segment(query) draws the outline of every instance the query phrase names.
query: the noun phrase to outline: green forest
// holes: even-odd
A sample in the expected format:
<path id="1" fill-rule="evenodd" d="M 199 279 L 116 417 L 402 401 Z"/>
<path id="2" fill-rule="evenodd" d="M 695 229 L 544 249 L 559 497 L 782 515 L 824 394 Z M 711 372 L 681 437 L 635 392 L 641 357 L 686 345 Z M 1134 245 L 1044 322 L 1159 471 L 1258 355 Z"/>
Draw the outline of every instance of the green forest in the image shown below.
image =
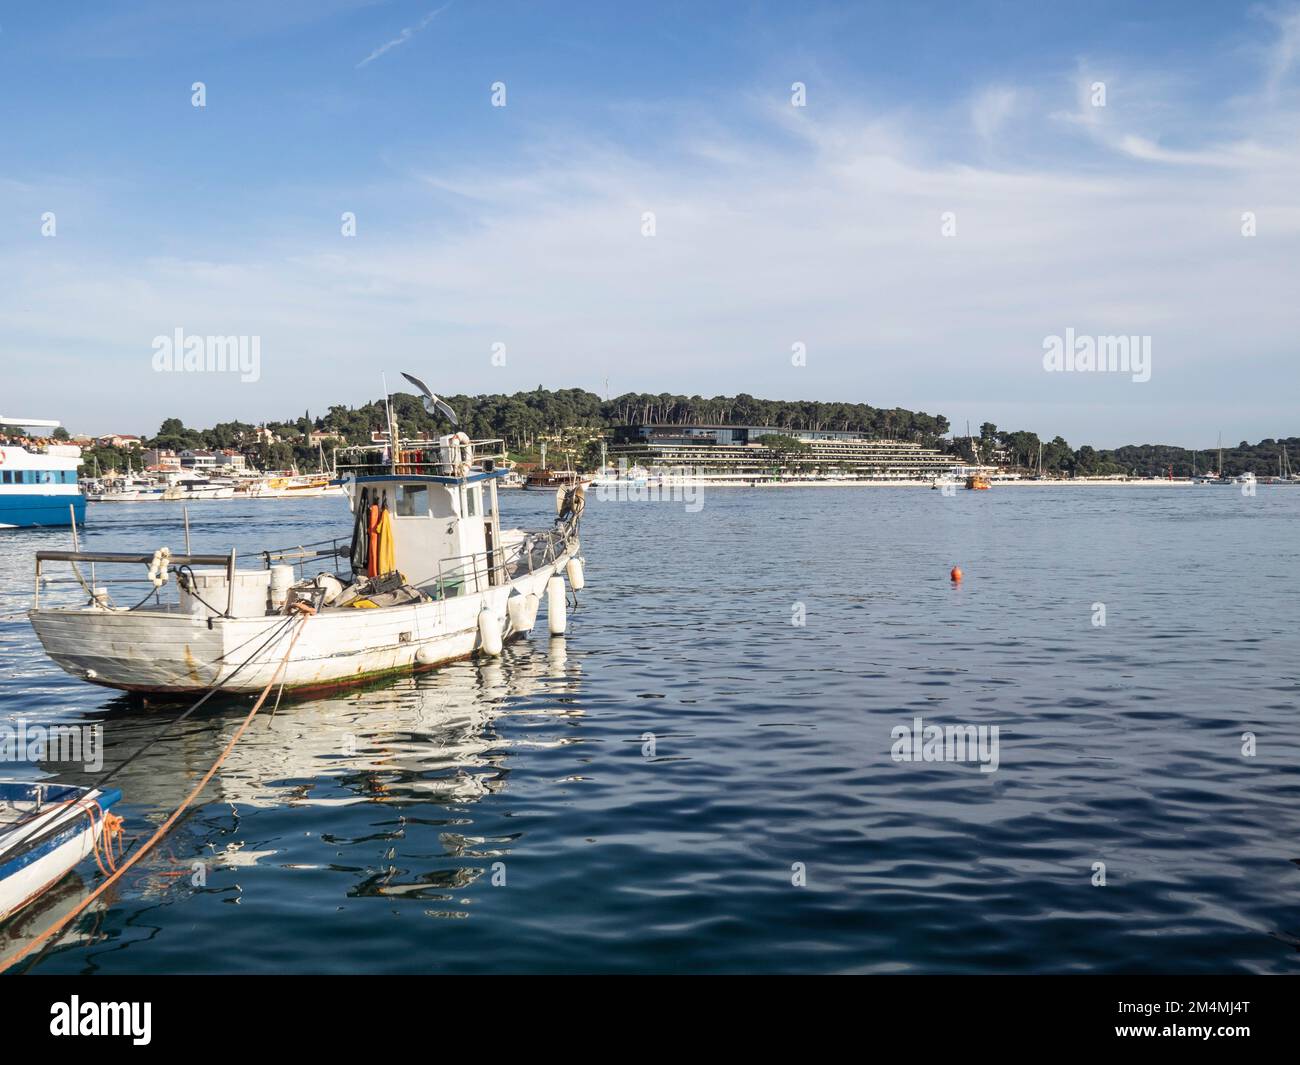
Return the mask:
<path id="1" fill-rule="evenodd" d="M 859 403 L 761 399 L 746 394 L 710 397 L 631 392 L 608 400 L 583 389 L 548 390 L 540 387 L 527 393 L 442 396 L 458 414 L 461 428 L 475 438 L 503 438 L 515 459 L 536 460 L 540 442 L 547 441 L 550 455 L 566 454 L 577 464 L 590 468 L 598 461 L 600 440 L 610 427 L 631 424 L 722 424 L 770 426 L 793 441 L 800 431 L 825 430 L 859 431 L 874 437 L 910 441 L 947 451 L 963 461 L 978 461 L 1058 476 L 1125 475 L 1181 477 L 1218 470 L 1218 447 L 1197 451 L 1161 444 L 1135 444 L 1107 450 L 1085 444 L 1075 449 L 1059 435 L 1048 439 L 1028 430 L 1006 430 L 986 421 L 972 436 L 951 435 L 947 417 L 897 408 L 879 408 Z M 366 443 L 385 423 L 383 398 L 359 406 L 333 405 L 327 411 L 264 424 L 277 441 L 253 443 L 255 425 L 232 420 L 204 429 L 186 427 L 178 418 L 167 418 L 144 446 L 175 449 L 238 448 L 262 469 L 317 469 L 322 448 L 307 440 L 310 432 L 325 432 L 330 438 L 323 447 L 327 464 L 332 446 Z M 1277 474 L 1283 447 L 1293 457 L 1300 457 L 1300 438 L 1293 437 L 1223 448 L 1223 473 L 1234 475 L 1250 471 L 1261 477 Z M 441 434 L 450 427 L 428 414 L 417 396 L 396 392 L 389 398 L 404 435 Z M 101 472 L 124 469 L 130 453 L 116 448 L 87 448 L 86 465 L 96 464 Z"/>

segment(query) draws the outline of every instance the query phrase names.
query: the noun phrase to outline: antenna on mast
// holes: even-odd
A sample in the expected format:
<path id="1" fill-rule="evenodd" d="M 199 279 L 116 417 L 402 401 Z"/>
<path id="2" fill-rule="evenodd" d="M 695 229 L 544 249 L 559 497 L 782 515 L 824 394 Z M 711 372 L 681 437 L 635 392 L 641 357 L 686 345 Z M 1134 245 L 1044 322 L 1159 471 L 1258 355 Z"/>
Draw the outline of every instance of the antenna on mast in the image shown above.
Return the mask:
<path id="1" fill-rule="evenodd" d="M 381 371 L 381 379 L 384 395 L 387 422 L 386 427 L 387 432 L 390 467 L 395 473 L 396 455 L 396 428 L 393 417 L 389 393 L 386 382 L 386 374 Z"/>

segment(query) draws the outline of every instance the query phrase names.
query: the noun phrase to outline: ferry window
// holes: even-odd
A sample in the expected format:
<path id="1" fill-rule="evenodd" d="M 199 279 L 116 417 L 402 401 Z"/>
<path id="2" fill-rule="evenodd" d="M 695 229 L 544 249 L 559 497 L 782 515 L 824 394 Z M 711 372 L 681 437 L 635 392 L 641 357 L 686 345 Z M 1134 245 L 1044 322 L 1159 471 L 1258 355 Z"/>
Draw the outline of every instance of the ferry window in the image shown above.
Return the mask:
<path id="1" fill-rule="evenodd" d="M 478 488 L 469 488 L 466 492 L 467 507 L 466 516 L 471 517 L 475 516 L 477 512 L 477 500 Z"/>
<path id="2" fill-rule="evenodd" d="M 428 511 L 428 492 L 426 486 L 418 485 L 407 485 L 398 488 L 396 513 L 400 516 L 426 516 Z"/>

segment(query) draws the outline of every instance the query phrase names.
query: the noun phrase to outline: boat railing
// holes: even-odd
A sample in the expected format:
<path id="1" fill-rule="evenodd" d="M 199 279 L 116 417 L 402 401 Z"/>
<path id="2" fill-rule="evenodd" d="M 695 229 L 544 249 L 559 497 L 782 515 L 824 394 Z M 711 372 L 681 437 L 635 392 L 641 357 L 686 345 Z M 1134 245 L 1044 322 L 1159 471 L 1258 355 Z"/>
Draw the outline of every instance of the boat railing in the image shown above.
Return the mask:
<path id="1" fill-rule="evenodd" d="M 471 584 L 475 592 L 486 586 L 503 585 L 526 570 L 530 574 L 560 558 L 576 538 L 579 517 L 572 513 L 549 530 L 526 533 L 521 541 L 489 550 L 439 560 L 436 584 L 440 599 Z M 53 584 L 80 584 L 90 603 L 103 603 L 97 590 L 111 584 L 153 585 L 137 608 L 162 589 L 155 577 L 161 553 L 40 550 L 36 553 L 33 609 L 39 609 L 42 588 Z M 308 565 L 349 558 L 351 541 L 333 537 L 326 540 L 265 550 L 257 553 L 267 570 L 276 564 L 292 564 L 301 580 Z M 226 571 L 227 601 L 224 617 L 233 615 L 237 553 L 233 547 L 227 554 L 166 554 L 166 569 L 177 570 L 195 566 L 220 567 Z M 142 565 L 148 567 L 147 576 L 102 577 L 96 573 L 96 565 Z M 73 577 L 62 578 L 47 575 L 44 564 L 57 562 L 70 564 Z M 90 565 L 89 581 L 80 569 L 78 563 Z"/>
<path id="2" fill-rule="evenodd" d="M 527 533 L 521 541 L 489 551 L 477 552 L 440 560 L 435 584 L 439 600 L 462 593 L 462 589 L 481 590 L 486 586 L 503 585 L 525 571 L 530 574 L 560 558 L 570 545 L 576 529 L 576 523 L 569 522 L 546 531 Z"/>
<path id="3" fill-rule="evenodd" d="M 500 437 L 470 441 L 471 460 L 468 464 L 444 460 L 440 440 L 401 439 L 393 449 L 386 443 L 358 445 L 334 449 L 334 469 L 339 476 L 370 476 L 403 475 L 422 476 L 461 476 L 467 466 L 482 472 L 497 468 L 507 457 L 505 442 Z"/>
<path id="4" fill-rule="evenodd" d="M 294 566 L 296 574 L 300 579 L 306 576 L 306 567 L 312 563 L 349 557 L 351 549 L 351 542 L 338 537 L 310 543 L 270 549 L 260 552 L 265 568 L 269 569 L 276 564 L 288 564 Z"/>
<path id="5" fill-rule="evenodd" d="M 160 591 L 161 585 L 155 582 L 153 570 L 160 560 L 157 553 L 73 551 L 41 550 L 35 555 L 35 582 L 33 609 L 39 609 L 42 587 L 56 584 L 79 584 L 86 593 L 89 602 L 99 602 L 96 589 L 112 584 L 151 584 L 155 592 Z M 167 566 L 172 569 L 196 566 L 214 566 L 226 569 L 228 589 L 227 617 L 233 608 L 237 554 L 234 548 L 227 554 L 167 554 Z M 149 575 L 142 577 L 99 577 L 95 568 L 97 564 L 124 565 L 143 565 L 150 568 Z M 50 577 L 44 571 L 44 563 L 61 562 L 70 564 L 74 576 L 66 578 Z M 90 577 L 88 582 L 78 566 L 78 562 L 90 565 Z"/>

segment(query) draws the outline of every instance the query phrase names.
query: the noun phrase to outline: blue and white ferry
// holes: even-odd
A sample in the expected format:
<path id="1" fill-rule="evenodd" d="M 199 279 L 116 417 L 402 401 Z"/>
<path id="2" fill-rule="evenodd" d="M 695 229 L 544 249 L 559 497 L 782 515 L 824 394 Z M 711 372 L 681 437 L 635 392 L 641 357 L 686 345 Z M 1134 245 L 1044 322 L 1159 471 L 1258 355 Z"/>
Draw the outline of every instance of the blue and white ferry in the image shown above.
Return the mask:
<path id="1" fill-rule="evenodd" d="M 0 528 L 52 527 L 69 525 L 74 514 L 78 523 L 84 523 L 86 501 L 76 478 L 81 460 L 81 449 L 74 445 L 52 443 L 38 444 L 33 442 L 25 445 L 0 444 Z M 11 418 L 0 414 L 0 425 L 50 430 L 59 426 L 59 421 Z"/>

